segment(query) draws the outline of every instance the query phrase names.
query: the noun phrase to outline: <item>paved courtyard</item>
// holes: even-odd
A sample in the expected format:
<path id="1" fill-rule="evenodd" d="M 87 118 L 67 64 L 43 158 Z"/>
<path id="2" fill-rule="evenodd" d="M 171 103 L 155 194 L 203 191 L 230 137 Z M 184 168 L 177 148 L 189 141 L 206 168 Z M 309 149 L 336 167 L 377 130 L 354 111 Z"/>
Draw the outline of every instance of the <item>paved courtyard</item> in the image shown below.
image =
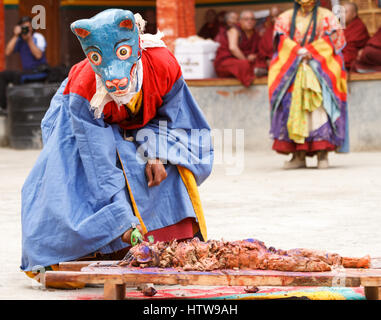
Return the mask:
<path id="1" fill-rule="evenodd" d="M 287 158 L 273 153 L 261 153 L 245 152 L 245 171 L 239 175 L 227 175 L 227 167 L 223 165 L 216 165 L 211 176 L 200 188 L 208 229 L 209 238 L 230 240 L 250 237 L 260 239 L 268 245 L 285 249 L 303 247 L 327 250 L 350 256 L 361 256 L 367 254 L 381 257 L 381 153 L 353 153 L 346 155 L 331 154 L 331 169 L 322 171 L 316 170 L 316 159 L 308 159 L 310 168 L 296 171 L 285 171 L 280 168 Z M 20 218 L 21 204 L 20 193 L 23 183 L 39 154 L 39 150 L 19 151 L 3 148 L 0 152 L 0 243 L 1 253 L 0 276 L 0 299 L 75 299 L 90 295 L 102 295 L 102 288 L 87 288 L 75 291 L 53 290 L 43 290 L 19 270 L 21 250 L 21 227 Z"/>

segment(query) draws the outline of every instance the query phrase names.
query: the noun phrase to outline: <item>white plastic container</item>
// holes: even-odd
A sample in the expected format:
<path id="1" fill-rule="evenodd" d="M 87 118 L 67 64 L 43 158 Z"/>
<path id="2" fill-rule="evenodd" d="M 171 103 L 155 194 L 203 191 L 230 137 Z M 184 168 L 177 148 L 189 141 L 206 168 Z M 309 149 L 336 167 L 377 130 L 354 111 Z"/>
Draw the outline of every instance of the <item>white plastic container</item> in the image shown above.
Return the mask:
<path id="1" fill-rule="evenodd" d="M 220 43 L 210 40 L 211 39 L 206 40 L 196 36 L 193 36 L 188 38 L 180 38 L 175 41 L 175 56 L 181 67 L 184 79 L 198 79 L 215 78 L 216 75 L 213 63 Z"/>

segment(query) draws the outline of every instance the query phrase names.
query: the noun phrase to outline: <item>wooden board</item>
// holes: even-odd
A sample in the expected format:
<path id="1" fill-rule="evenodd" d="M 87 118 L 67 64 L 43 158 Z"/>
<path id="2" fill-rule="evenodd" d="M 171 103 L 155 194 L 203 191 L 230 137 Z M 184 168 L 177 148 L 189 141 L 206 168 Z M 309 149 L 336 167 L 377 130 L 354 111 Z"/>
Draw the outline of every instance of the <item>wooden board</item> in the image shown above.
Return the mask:
<path id="1" fill-rule="evenodd" d="M 91 265 L 95 265 L 110 266 L 114 264 L 118 261 L 72 261 L 70 262 L 64 262 L 59 264 L 59 270 L 62 271 L 81 271 L 82 268 L 87 267 Z M 371 260 L 371 264 L 370 269 L 381 269 L 381 257 L 373 257 Z"/>
<path id="2" fill-rule="evenodd" d="M 46 282 L 68 282 L 99 283 L 110 282 L 116 284 L 132 283 L 136 284 L 153 283 L 159 285 L 190 285 L 213 286 L 311 286 L 358 287 L 362 285 L 379 287 L 377 286 L 381 286 L 381 270 L 375 269 L 349 269 L 326 272 L 288 272 L 265 270 L 221 270 L 209 272 L 187 271 L 179 271 L 175 269 L 142 268 L 112 267 L 94 267 L 88 266 L 79 271 L 46 272 Z"/>
<path id="3" fill-rule="evenodd" d="M 123 299 L 125 295 L 126 284 L 135 285 L 150 283 L 158 285 L 177 285 L 224 286 L 283 286 L 287 287 L 294 286 L 339 287 L 365 287 L 365 294 L 368 299 L 381 300 L 381 258 L 373 258 L 371 262 L 371 269 L 338 269 L 328 272 L 290 272 L 266 270 L 221 270 L 209 272 L 185 271 L 174 269 L 118 267 L 115 261 L 89 261 L 60 263 L 60 271 L 56 272 L 50 271 L 45 273 L 45 283 L 54 282 L 80 282 L 88 284 L 104 284 L 104 299 Z"/>

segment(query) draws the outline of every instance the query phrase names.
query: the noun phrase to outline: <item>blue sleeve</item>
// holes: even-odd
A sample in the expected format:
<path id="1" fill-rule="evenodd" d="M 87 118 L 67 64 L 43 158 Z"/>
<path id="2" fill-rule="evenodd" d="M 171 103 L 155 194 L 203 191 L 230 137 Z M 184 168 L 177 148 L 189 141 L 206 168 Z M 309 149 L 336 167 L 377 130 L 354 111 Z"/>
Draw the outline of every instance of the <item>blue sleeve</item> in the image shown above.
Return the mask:
<path id="1" fill-rule="evenodd" d="M 22 40 L 19 38 L 21 37 L 19 37 L 14 48 L 13 53 L 19 52 L 20 51 L 21 43 Z"/>
<path id="2" fill-rule="evenodd" d="M 113 128 L 105 124 L 102 119 L 95 120 L 87 100 L 75 94 L 62 95 L 62 86 L 53 100 L 42 125 L 44 132 L 44 147 L 37 161 L 25 182 L 22 191 L 22 270 L 29 270 L 36 265 L 46 266 L 76 259 L 96 251 L 112 243 L 112 250 L 119 250 L 128 245 L 120 241 L 120 236 L 131 227 L 131 223 L 139 223 L 133 212 L 127 191 L 124 175 L 117 162 L 116 147 Z"/>
<path id="3" fill-rule="evenodd" d="M 64 101 L 64 97 L 63 92 L 69 79 L 65 79 L 62 83 L 52 99 L 49 108 L 41 122 L 42 141 L 44 146 L 48 140 L 56 126 L 57 118 L 60 113 L 60 109 L 63 105 Z"/>
<path id="4" fill-rule="evenodd" d="M 135 132 L 135 138 L 139 146 L 138 151 L 143 154 L 148 158 L 158 158 L 165 162 L 185 167 L 190 170 L 194 174 L 197 184 L 200 185 L 211 173 L 213 162 L 213 149 L 210 128 L 201 110 L 192 96 L 182 76 L 174 85 L 170 92 L 164 97 L 162 106 L 158 109 L 157 116 L 147 126 Z"/>
<path id="5" fill-rule="evenodd" d="M 77 150 L 85 171 L 87 183 L 90 191 L 93 195 L 100 203 L 116 197 L 123 200 L 126 213 L 126 221 L 134 222 L 138 222 L 137 218 L 133 215 L 130 203 L 127 201 L 126 194 L 126 183 L 122 169 L 117 166 L 117 148 L 113 128 L 104 122 L 103 119 L 94 119 L 93 113 L 90 109 L 89 102 L 83 98 L 71 93 L 70 98 L 69 110 L 71 119 L 71 126 L 75 137 Z M 120 193 L 122 195 L 116 196 Z"/>

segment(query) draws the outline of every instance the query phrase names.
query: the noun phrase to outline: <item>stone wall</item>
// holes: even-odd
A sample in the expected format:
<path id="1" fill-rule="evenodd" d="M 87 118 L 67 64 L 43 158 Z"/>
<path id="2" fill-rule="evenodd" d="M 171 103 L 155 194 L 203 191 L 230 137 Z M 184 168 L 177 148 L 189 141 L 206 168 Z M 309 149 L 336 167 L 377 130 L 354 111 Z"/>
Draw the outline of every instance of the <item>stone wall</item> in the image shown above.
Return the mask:
<path id="1" fill-rule="evenodd" d="M 270 114 L 267 84 L 255 84 L 248 89 L 238 85 L 216 85 L 216 83 L 225 81 L 220 79 L 214 79 L 214 85 L 204 86 L 194 85 L 195 81 L 187 81 L 193 96 L 203 111 L 212 128 L 221 130 L 232 129 L 233 133 L 238 129 L 244 129 L 245 144 L 246 150 L 259 151 L 267 151 L 271 150 L 272 141 L 269 136 L 270 120 Z M 348 98 L 349 110 L 349 118 L 351 151 L 381 151 L 381 114 L 379 110 L 381 106 L 381 80 L 350 81 Z M 4 116 L 0 116 L 0 145 L 4 145 L 7 139 L 5 127 L 8 121 Z M 232 80 L 227 82 L 236 82 Z"/>
<path id="2" fill-rule="evenodd" d="M 245 135 L 245 146 L 248 150 L 261 151 L 271 150 L 272 141 L 269 136 L 270 120 L 270 112 L 267 86 L 262 84 L 257 84 L 247 89 L 240 86 L 209 86 L 203 87 L 190 85 L 191 92 L 198 103 L 204 112 L 212 128 L 223 129 L 244 129 Z M 353 81 L 349 82 L 348 106 L 349 113 L 350 137 L 351 151 L 381 151 L 381 111 L 381 80 L 371 80 L 367 81 Z"/>

